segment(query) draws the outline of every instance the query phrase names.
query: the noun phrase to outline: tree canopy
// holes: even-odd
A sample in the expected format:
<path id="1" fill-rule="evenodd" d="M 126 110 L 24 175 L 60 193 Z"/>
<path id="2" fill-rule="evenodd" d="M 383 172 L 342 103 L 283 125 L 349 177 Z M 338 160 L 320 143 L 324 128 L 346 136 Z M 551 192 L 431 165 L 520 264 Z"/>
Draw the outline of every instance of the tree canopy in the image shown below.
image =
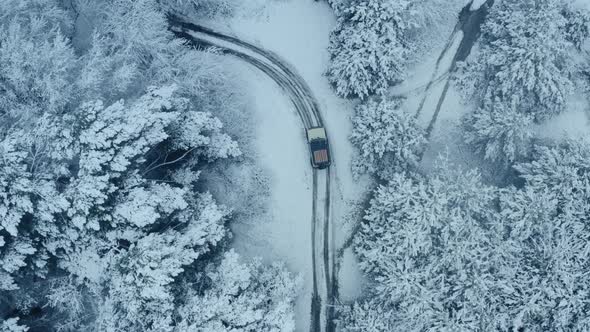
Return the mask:
<path id="1" fill-rule="evenodd" d="M 236 158 L 242 153 L 236 141 L 224 132 L 223 123 L 214 113 L 228 106 L 211 96 L 214 89 L 226 95 L 229 85 L 212 61 L 214 55 L 190 49 L 168 31 L 162 1 L 72 1 L 70 7 L 59 1 L 2 1 L 0 19 L 0 188 L 0 312 L 1 331 L 26 331 L 30 325 L 48 331 L 259 331 L 294 330 L 293 303 L 299 284 L 282 264 L 267 266 L 258 261 L 248 262 L 229 249 L 231 209 L 216 201 L 199 182 L 204 165 Z"/>

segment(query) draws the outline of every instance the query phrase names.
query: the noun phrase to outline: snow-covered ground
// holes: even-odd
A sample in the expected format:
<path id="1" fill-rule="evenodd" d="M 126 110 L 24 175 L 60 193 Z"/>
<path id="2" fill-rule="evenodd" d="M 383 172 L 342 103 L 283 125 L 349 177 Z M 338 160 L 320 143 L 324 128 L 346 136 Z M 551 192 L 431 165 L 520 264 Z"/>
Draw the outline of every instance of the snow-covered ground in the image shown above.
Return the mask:
<path id="1" fill-rule="evenodd" d="M 364 290 L 363 286 L 365 283 L 363 273 L 359 270 L 357 259 L 351 248 L 347 248 L 344 252 L 341 263 L 342 265 L 338 276 L 340 284 L 340 300 L 344 302 L 352 301 L 363 295 Z"/>
<path id="2" fill-rule="evenodd" d="M 458 31 L 450 40 L 450 46 L 438 63 L 439 57 L 445 48 L 443 43 L 433 50 L 432 55 L 417 63 L 409 71 L 408 78 L 401 84 L 392 88 L 389 93 L 394 96 L 403 96 L 407 98 L 403 106 L 410 112 L 420 110 L 418 121 L 425 129 L 429 125 L 442 93 L 443 88 L 449 77 L 448 72 L 457 49 L 463 37 L 462 32 Z M 452 162 L 467 169 L 485 167 L 482 160 L 464 143 L 460 126 L 462 117 L 476 106 L 461 98 L 461 94 L 451 82 L 430 137 L 429 144 L 422 161 L 422 166 L 425 170 L 430 168 L 440 154 L 447 154 Z M 534 127 L 537 137 L 558 140 L 568 137 L 573 138 L 580 137 L 587 134 L 590 130 L 590 116 L 586 110 L 589 103 L 574 94 L 568 102 L 568 107 L 566 111 L 555 118 Z M 451 25 L 439 29 L 439 40 L 446 40 L 451 33 Z M 486 0 L 474 0 L 471 4 L 470 10 L 477 10 Z M 434 82 L 427 92 L 426 87 L 430 81 Z M 472 54 L 479 45 L 475 44 Z"/>
<path id="3" fill-rule="evenodd" d="M 270 179 L 268 212 L 258 224 L 238 226 L 234 228 L 236 249 L 245 256 L 260 256 L 269 260 L 284 260 L 293 272 L 301 273 L 303 277 L 303 290 L 296 306 L 297 331 L 309 330 L 311 287 L 312 281 L 311 240 L 311 169 L 302 125 L 294 110 L 280 88 L 261 73 L 244 64 L 237 64 L 248 93 L 253 98 L 250 107 L 254 109 L 257 118 L 256 135 L 260 163 L 268 172 Z M 205 25 L 257 44 L 276 53 L 289 62 L 305 79 L 317 98 L 329 137 L 334 161 L 332 168 L 337 182 L 332 184 L 332 220 L 335 232 L 336 248 L 344 241 L 353 225 L 350 221 L 351 209 L 358 206 L 366 190 L 366 182 L 353 182 L 350 165 L 354 151 L 348 139 L 351 131 L 350 117 L 353 109 L 352 103 L 337 97 L 323 74 L 329 62 L 328 46 L 330 33 L 336 21 L 327 3 L 310 1 L 269 1 L 265 3 L 257 1 L 255 7 L 238 14 L 231 22 L 200 22 Z M 357 295 L 362 279 L 355 260 L 348 257 L 342 263 L 341 270 L 351 277 L 340 280 L 342 297 L 350 299 Z M 251 16 L 243 13 L 258 13 Z"/>
<path id="4" fill-rule="evenodd" d="M 436 68 L 436 58 L 439 54 L 437 52 L 435 59 L 430 59 L 416 68 L 416 70 L 410 78 L 405 83 L 406 86 L 424 85 L 425 76 L 434 81 L 429 91 L 419 90 L 407 96 L 407 106 L 413 106 L 410 110 L 418 111 L 421 102 L 424 102 L 418 118 L 419 123 L 423 124 L 426 129 L 433 116 L 445 85 L 449 78 L 449 69 L 451 66 L 453 58 L 462 39 L 462 33 L 458 32 L 451 40 L 447 51 Z M 441 108 L 441 114 L 445 112 Z M 446 109 L 445 105 L 442 107 Z"/>
<path id="5" fill-rule="evenodd" d="M 581 95 L 572 95 L 568 103 L 566 111 L 556 117 L 536 126 L 535 131 L 538 137 L 559 140 L 565 138 L 577 138 L 588 135 L 590 131 L 590 117 L 588 113 L 588 103 Z"/>
<path id="6" fill-rule="evenodd" d="M 403 108 L 412 113 L 417 113 L 419 122 L 426 130 L 434 115 L 445 85 L 449 78 L 449 72 L 452 62 L 463 36 L 461 31 L 452 32 L 456 22 L 455 18 L 450 17 L 445 23 L 437 27 L 436 31 L 438 43 L 433 48 L 422 60 L 415 63 L 408 71 L 407 79 L 400 84 L 391 88 L 389 94 L 394 97 L 405 97 Z M 431 167 L 434 160 L 439 154 L 447 151 L 456 141 L 455 135 L 460 118 L 467 110 L 467 106 L 461 103 L 459 94 L 451 84 L 442 105 L 434 127 L 428 148 L 424 156 L 422 166 L 427 169 Z M 464 3 L 457 3 L 457 14 L 468 1 Z"/>
<path id="7" fill-rule="evenodd" d="M 480 8 L 486 1 L 487 0 L 474 0 L 471 5 L 470 10 L 473 11 L 474 11 Z"/>
<path id="8" fill-rule="evenodd" d="M 303 278 L 303 289 L 311 290 L 312 280 L 311 251 L 311 217 L 312 205 L 311 170 L 303 131 L 299 117 L 278 86 L 261 72 L 241 63 L 242 80 L 247 84 L 249 95 L 253 96 L 251 106 L 256 118 L 256 145 L 258 149 L 258 161 L 265 170 L 270 182 L 267 213 L 260 216 L 259 223 L 241 224 L 234 228 L 235 238 L 234 245 L 239 252 L 250 257 L 262 257 L 268 261 L 285 261 L 291 271 L 301 274 Z M 296 307 L 296 316 L 308 316 L 311 291 L 302 292 Z M 310 326 L 298 321 L 298 327 L 302 328 Z"/>

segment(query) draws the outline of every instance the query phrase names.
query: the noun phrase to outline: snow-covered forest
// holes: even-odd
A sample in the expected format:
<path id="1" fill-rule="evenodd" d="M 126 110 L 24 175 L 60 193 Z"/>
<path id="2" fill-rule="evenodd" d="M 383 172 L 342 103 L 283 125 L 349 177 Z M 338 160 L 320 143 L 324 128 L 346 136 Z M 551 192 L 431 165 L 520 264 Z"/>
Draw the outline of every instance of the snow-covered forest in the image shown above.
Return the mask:
<path id="1" fill-rule="evenodd" d="M 327 72 L 338 95 L 361 98 L 353 117 L 352 141 L 360 150 L 354 164 L 357 176 L 369 173 L 376 185 L 352 245 L 361 269 L 366 276 L 369 291 L 359 299 L 340 308 L 340 322 L 344 331 L 584 331 L 590 330 L 589 290 L 590 249 L 590 136 L 570 136 L 566 128 L 552 126 L 560 115 L 582 110 L 587 123 L 590 112 L 588 83 L 590 10 L 585 2 L 502 0 L 472 3 L 461 1 L 335 1 L 331 2 L 338 16 L 338 24 L 331 38 L 332 62 Z M 416 111 L 403 97 L 392 93 L 392 87 L 405 80 L 408 69 L 436 47 L 423 49 L 423 41 L 440 29 L 441 18 L 426 15 L 446 15 L 445 6 L 467 5 L 457 19 L 467 11 L 485 13 L 475 44 L 464 59 L 456 55 L 448 75 L 451 88 L 458 91 L 464 111 L 456 130 L 467 151 L 459 154 L 457 149 L 439 149 L 435 160 L 425 160 L 424 153 L 430 147 L 455 143 L 433 141 L 428 128 L 420 125 Z M 546 136 L 545 130 L 556 132 Z"/>
<path id="2" fill-rule="evenodd" d="M 241 257 L 228 247 L 233 208 L 215 200 L 200 183 L 200 171 L 215 163 L 237 163 L 242 152 L 234 139 L 224 132 L 223 124 L 216 115 L 234 106 L 236 95 L 215 54 L 197 51 L 185 46 L 169 32 L 166 14 L 170 8 L 195 11 L 195 15 L 213 15 L 223 10 L 223 4 L 144 0 L 66 1 L 54 0 L 0 0 L 0 229 L 0 331 L 288 331 L 293 329 L 293 300 L 298 287 L 294 276 L 279 263 L 268 265 Z"/>
<path id="3" fill-rule="evenodd" d="M 0 0 L 0 332 L 139 331 L 273 332 L 508 331 L 590 331 L 590 2 L 583 0 L 9 0 Z M 308 130 L 313 127 L 323 143 L 324 154 L 315 154 Z M 323 170 L 315 164 L 317 155 L 328 160 Z"/>

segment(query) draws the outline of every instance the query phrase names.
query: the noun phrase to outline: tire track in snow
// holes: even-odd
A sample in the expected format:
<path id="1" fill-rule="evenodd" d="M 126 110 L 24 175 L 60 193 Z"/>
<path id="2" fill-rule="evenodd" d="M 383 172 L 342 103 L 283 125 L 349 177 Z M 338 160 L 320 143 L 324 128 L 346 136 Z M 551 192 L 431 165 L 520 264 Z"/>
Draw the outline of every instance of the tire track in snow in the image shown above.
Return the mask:
<path id="1" fill-rule="evenodd" d="M 435 82 L 436 83 L 439 82 L 441 77 L 446 77 L 446 74 L 451 70 L 445 72 L 445 74 L 441 75 L 439 79 L 436 78 L 438 72 L 442 61 L 451 47 L 458 31 L 459 31 L 460 23 L 458 22 L 455 26 L 452 33 L 447 40 L 445 46 L 439 56 L 436 62 L 435 67 L 430 80 L 426 86 L 423 97 L 416 112 L 415 117 L 417 118 L 419 117 L 427 99 L 430 91 Z"/>
<path id="2" fill-rule="evenodd" d="M 319 109 L 318 103 L 306 82 L 295 70 L 277 55 L 272 52 L 241 40 L 198 25 L 184 22 L 177 17 L 168 17 L 172 30 L 177 36 L 184 39 L 193 46 L 205 48 L 214 47 L 220 50 L 224 54 L 234 56 L 254 66 L 270 77 L 286 92 L 295 108 L 305 128 L 324 125 Z M 337 289 L 333 252 L 334 244 L 331 236 L 330 199 L 331 174 L 329 168 L 324 171 L 313 169 L 312 210 L 312 250 L 313 284 L 311 303 L 311 319 L 310 330 L 331 332 L 335 331 L 334 316 L 334 306 Z M 319 186 L 323 186 L 324 196 L 318 197 Z M 187 32 L 191 31 L 204 36 L 199 38 Z M 318 181 L 319 175 L 325 176 L 325 182 Z M 324 279 L 322 283 L 320 276 Z"/>
<path id="3" fill-rule="evenodd" d="M 223 34 L 202 26 L 191 23 L 176 21 L 174 17 L 172 20 L 180 27 L 214 37 L 222 40 L 248 49 L 257 54 L 261 55 L 279 68 L 285 73 L 287 77 L 292 79 L 292 83 L 297 86 L 297 92 L 303 93 L 301 97 L 304 101 L 309 102 L 309 108 L 313 113 L 318 126 L 323 126 L 323 123 L 318 104 L 309 87 L 303 78 L 288 64 L 275 53 L 264 49 L 254 44 L 246 42 L 235 37 Z"/>
<path id="4" fill-rule="evenodd" d="M 476 10 L 473 11 L 470 9 L 473 3 L 473 0 L 464 7 L 460 13 L 458 22 L 455 29 L 463 32 L 463 37 L 454 55 L 449 70 L 449 74 L 455 71 L 457 67 L 457 62 L 466 60 L 470 53 L 474 45 L 481 33 L 481 26 L 485 20 L 489 9 L 494 4 L 494 0 L 488 0 Z M 449 77 L 446 82 L 442 92 L 437 103 L 436 109 L 426 130 L 426 138 L 429 139 L 431 135 L 450 86 L 451 81 L 451 77 Z"/>
<path id="5" fill-rule="evenodd" d="M 316 229 L 315 225 L 317 224 L 316 218 L 317 202 L 317 180 L 318 174 L 314 169 L 313 174 L 313 192 L 312 215 L 312 225 L 311 229 L 312 245 L 312 253 L 313 275 L 313 285 L 311 305 L 311 316 L 310 331 L 321 331 L 321 319 L 320 315 L 321 311 L 321 299 L 319 295 L 318 288 L 318 277 L 316 271 L 317 252 Z"/>
<path id="6" fill-rule="evenodd" d="M 434 85 L 446 79 L 445 85 L 440 96 L 434 113 L 426 130 L 426 137 L 429 138 L 432 132 L 450 86 L 451 74 L 456 68 L 457 61 L 464 61 L 468 56 L 480 33 L 481 25 L 485 19 L 488 10 L 493 5 L 495 0 L 488 0 L 478 9 L 474 11 L 469 10 L 474 1 L 472 0 L 461 11 L 457 22 L 451 34 L 447 40 L 444 47 L 436 61 L 434 70 L 428 83 L 419 86 L 400 93 L 390 94 L 390 97 L 405 97 L 409 94 L 424 89 L 424 95 L 415 114 L 416 119 L 420 116 L 431 89 Z M 361 225 L 359 222 L 353 229 L 340 247 L 335 252 L 335 271 L 339 270 L 339 262 L 342 260 L 345 250 L 352 246 L 355 235 L 360 231 Z M 463 37 L 454 55 L 449 69 L 437 75 L 443 60 L 452 46 L 455 38 L 459 31 L 463 31 Z M 425 149 L 418 158 L 422 159 Z M 337 294 L 333 298 L 338 299 Z M 334 291 L 338 292 L 336 286 Z"/>
<path id="7" fill-rule="evenodd" d="M 326 292 L 326 296 L 327 302 L 325 308 L 326 312 L 325 331 L 329 332 L 333 332 L 336 328 L 334 320 L 335 316 L 334 307 L 337 296 L 337 288 L 338 290 L 336 263 L 334 258 L 335 248 L 335 240 L 332 232 L 330 215 L 331 211 L 331 168 L 327 168 L 325 173 L 326 179 L 326 190 L 324 206 L 324 218 L 323 229 L 324 243 L 323 247 L 324 253 L 323 259 L 325 272 Z"/>

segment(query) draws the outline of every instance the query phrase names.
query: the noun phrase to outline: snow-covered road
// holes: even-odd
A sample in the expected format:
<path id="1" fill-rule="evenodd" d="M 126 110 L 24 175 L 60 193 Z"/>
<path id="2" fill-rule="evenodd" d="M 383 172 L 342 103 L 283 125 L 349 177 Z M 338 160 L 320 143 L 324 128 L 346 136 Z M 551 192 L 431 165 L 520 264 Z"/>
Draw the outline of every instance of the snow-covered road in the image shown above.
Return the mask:
<path id="1" fill-rule="evenodd" d="M 172 21 L 173 31 L 180 37 L 199 47 L 216 47 L 224 53 L 239 58 L 255 67 L 270 77 L 283 90 L 290 99 L 302 122 L 304 128 L 324 126 L 317 101 L 305 81 L 289 64 L 274 53 L 234 37 L 214 31 L 208 28 L 174 19 Z M 311 299 L 311 331 L 334 331 L 335 276 L 334 269 L 334 242 L 330 214 L 331 206 L 330 194 L 332 173 L 328 167 L 326 170 L 313 169 L 311 227 L 312 251 L 313 285 Z"/>

